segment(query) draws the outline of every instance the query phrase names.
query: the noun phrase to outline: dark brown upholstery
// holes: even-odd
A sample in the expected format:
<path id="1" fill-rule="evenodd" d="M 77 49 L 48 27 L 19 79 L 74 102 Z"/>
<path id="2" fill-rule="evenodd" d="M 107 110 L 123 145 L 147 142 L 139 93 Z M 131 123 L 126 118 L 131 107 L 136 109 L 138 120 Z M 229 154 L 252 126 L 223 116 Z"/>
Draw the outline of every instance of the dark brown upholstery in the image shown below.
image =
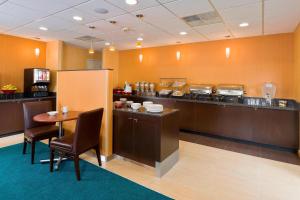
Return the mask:
<path id="1" fill-rule="evenodd" d="M 32 165 L 34 163 L 35 147 L 35 142 L 38 141 L 45 139 L 49 139 L 49 144 L 53 137 L 57 137 L 59 132 L 58 131 L 58 127 L 54 125 L 56 124 L 50 123 L 43 123 L 35 122 L 33 119 L 34 116 L 43 113 L 47 112 L 52 110 L 52 105 L 51 101 L 41 101 L 37 102 L 31 102 L 23 103 L 24 119 L 25 126 L 24 135 L 24 139 L 23 154 L 27 153 L 26 152 L 26 149 L 27 143 L 31 143 L 31 149 L 32 147 L 31 156 L 31 161 Z"/>
<path id="2" fill-rule="evenodd" d="M 96 152 L 99 165 L 101 167 L 101 161 L 99 147 L 99 136 L 100 132 L 103 113 L 103 108 L 98 109 L 86 112 L 80 114 L 76 126 L 75 133 L 72 135 L 65 136 L 61 138 L 52 141 L 50 145 L 51 150 L 50 157 L 50 171 L 53 172 L 53 166 L 54 152 L 56 151 L 60 153 L 70 157 L 74 159 L 75 168 L 76 172 L 77 180 L 80 180 L 79 159 L 79 155 L 93 148 Z"/>

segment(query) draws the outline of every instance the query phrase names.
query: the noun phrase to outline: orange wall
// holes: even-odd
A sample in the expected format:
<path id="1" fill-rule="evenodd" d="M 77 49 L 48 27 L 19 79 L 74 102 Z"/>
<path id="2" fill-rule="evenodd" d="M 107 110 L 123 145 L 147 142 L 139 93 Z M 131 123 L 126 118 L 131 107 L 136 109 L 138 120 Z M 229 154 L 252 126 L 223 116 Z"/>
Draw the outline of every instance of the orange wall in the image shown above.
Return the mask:
<path id="1" fill-rule="evenodd" d="M 46 51 L 46 65 L 49 70 L 50 68 L 51 76 L 51 83 L 49 89 L 51 91 L 56 91 L 56 86 L 57 70 L 59 70 L 61 69 L 62 59 L 62 41 L 49 41 L 51 42 L 47 42 Z"/>
<path id="2" fill-rule="evenodd" d="M 261 96 L 261 87 L 264 82 L 274 82 L 277 87 L 277 97 L 294 98 L 293 78 L 293 33 L 275 35 L 218 41 L 186 44 L 149 48 L 138 50 L 132 50 L 120 51 L 119 58 L 119 65 L 118 80 L 119 86 L 122 86 L 126 80 L 130 82 L 144 81 L 159 82 L 159 77 L 184 77 L 188 79 L 189 83 L 208 83 L 213 84 L 228 83 L 245 84 L 247 95 L 252 96 Z M 228 60 L 225 56 L 225 47 L 231 47 L 231 54 Z M 177 62 L 175 54 L 177 50 L 181 50 L 181 60 Z M 138 55 L 141 51 L 144 56 L 143 62 L 139 63 Z"/>
<path id="3" fill-rule="evenodd" d="M 299 24 L 296 30 L 295 29 L 294 38 L 294 61 L 295 79 L 295 96 L 298 102 L 299 100 L 300 102 L 300 22 Z"/>
<path id="4" fill-rule="evenodd" d="M 113 82 L 112 75 L 113 75 L 111 70 L 89 70 L 85 71 L 59 71 L 57 74 L 57 107 L 60 111 L 62 106 L 67 106 L 69 110 L 86 111 L 102 107 L 104 108 L 104 113 L 102 122 L 101 135 L 101 154 L 107 156 L 112 155 L 112 112 L 113 104 L 112 92 Z M 65 128 L 69 129 L 74 130 L 74 122 L 69 123 L 67 122 L 63 124 L 67 126 Z"/>
<path id="5" fill-rule="evenodd" d="M 87 59 L 95 59 L 101 61 L 102 57 L 102 53 L 96 50 L 94 54 L 90 54 L 88 53 L 88 49 L 83 48 L 73 45 L 65 43 L 63 43 L 62 65 L 62 69 L 71 69 L 75 70 L 82 69 L 86 69 L 87 63 Z"/>
<path id="6" fill-rule="evenodd" d="M 15 84 L 18 88 L 18 92 L 23 91 L 23 82 L 24 68 L 29 68 L 37 66 L 40 67 L 45 67 L 46 61 L 46 43 L 34 40 L 28 39 L 12 36 L 0 34 L 0 87 L 7 84 Z M 40 55 L 38 59 L 36 57 L 34 52 L 35 48 L 40 48 Z"/>
<path id="7" fill-rule="evenodd" d="M 113 51 L 111 51 L 107 48 L 104 48 L 102 52 L 102 68 L 105 69 L 112 69 L 113 71 L 113 78 L 114 78 L 113 82 L 113 86 L 116 87 L 118 86 L 118 77 L 119 59 L 119 52 L 117 50 Z"/>

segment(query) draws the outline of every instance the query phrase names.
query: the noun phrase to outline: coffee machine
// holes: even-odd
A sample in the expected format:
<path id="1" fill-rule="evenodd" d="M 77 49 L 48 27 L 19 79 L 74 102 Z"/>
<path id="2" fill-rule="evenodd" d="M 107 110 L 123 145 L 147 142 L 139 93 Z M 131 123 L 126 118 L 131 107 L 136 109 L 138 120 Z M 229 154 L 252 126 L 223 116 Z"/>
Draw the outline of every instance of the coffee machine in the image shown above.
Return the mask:
<path id="1" fill-rule="evenodd" d="M 38 97 L 48 96 L 49 91 L 50 77 L 50 71 L 49 69 L 41 68 L 26 68 L 28 69 L 24 69 L 24 94 L 25 96 Z"/>

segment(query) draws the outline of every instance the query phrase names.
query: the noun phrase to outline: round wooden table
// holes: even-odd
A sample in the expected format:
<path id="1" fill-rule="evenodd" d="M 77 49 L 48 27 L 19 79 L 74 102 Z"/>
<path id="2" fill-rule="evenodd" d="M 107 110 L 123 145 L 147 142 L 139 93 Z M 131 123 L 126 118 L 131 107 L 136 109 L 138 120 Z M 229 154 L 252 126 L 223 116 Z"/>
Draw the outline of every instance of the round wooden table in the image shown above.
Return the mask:
<path id="1" fill-rule="evenodd" d="M 63 135 L 63 122 L 66 121 L 76 120 L 81 112 L 77 111 L 70 111 L 66 113 L 58 113 L 57 115 L 51 116 L 46 113 L 39 114 L 33 117 L 33 120 L 37 122 L 46 123 L 55 123 L 55 122 L 59 123 L 59 137 L 62 137 Z"/>
<path id="2" fill-rule="evenodd" d="M 76 111 L 70 111 L 66 113 L 58 113 L 57 115 L 51 116 L 46 113 L 39 114 L 33 117 L 33 120 L 37 122 L 46 123 L 55 123 L 55 122 L 59 123 L 59 138 L 63 137 L 64 133 L 63 132 L 63 122 L 65 121 L 69 121 L 78 119 L 79 115 L 82 112 Z M 57 161 L 56 166 L 55 164 L 55 169 L 58 170 L 60 165 L 61 161 L 67 159 L 62 157 L 64 156 L 59 156 L 59 158 L 56 158 L 55 161 Z M 51 161 L 48 159 L 43 159 L 45 160 L 40 160 L 41 163 L 48 163 Z"/>

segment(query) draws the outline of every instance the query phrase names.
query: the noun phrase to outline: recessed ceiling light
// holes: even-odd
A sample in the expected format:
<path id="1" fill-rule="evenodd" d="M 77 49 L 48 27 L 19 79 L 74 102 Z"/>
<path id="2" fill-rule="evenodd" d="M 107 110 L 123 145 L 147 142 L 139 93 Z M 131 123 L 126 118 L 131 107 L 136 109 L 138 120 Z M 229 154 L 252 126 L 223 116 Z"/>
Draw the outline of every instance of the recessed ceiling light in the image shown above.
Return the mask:
<path id="1" fill-rule="evenodd" d="M 38 28 L 41 30 L 46 31 L 49 29 L 47 28 L 42 26 Z"/>
<path id="2" fill-rule="evenodd" d="M 183 35 L 187 35 L 187 33 L 188 32 L 182 31 L 178 34 Z"/>
<path id="3" fill-rule="evenodd" d="M 136 0 L 125 0 L 125 2 L 129 5 L 135 5 L 139 2 Z"/>
<path id="4" fill-rule="evenodd" d="M 139 41 L 143 41 L 143 38 L 142 37 L 138 37 L 137 40 Z"/>
<path id="5" fill-rule="evenodd" d="M 111 44 L 109 42 L 105 42 L 105 45 L 108 46 Z"/>
<path id="6" fill-rule="evenodd" d="M 82 17 L 78 16 L 73 16 L 73 19 L 77 21 L 82 21 L 84 19 Z"/>
<path id="7" fill-rule="evenodd" d="M 107 14 L 109 11 L 107 9 L 103 8 L 96 8 L 93 10 L 97 13 L 102 14 Z"/>
<path id="8" fill-rule="evenodd" d="M 250 25 L 246 22 L 242 22 L 244 23 L 240 23 L 239 26 L 242 27 L 246 27 Z"/>

